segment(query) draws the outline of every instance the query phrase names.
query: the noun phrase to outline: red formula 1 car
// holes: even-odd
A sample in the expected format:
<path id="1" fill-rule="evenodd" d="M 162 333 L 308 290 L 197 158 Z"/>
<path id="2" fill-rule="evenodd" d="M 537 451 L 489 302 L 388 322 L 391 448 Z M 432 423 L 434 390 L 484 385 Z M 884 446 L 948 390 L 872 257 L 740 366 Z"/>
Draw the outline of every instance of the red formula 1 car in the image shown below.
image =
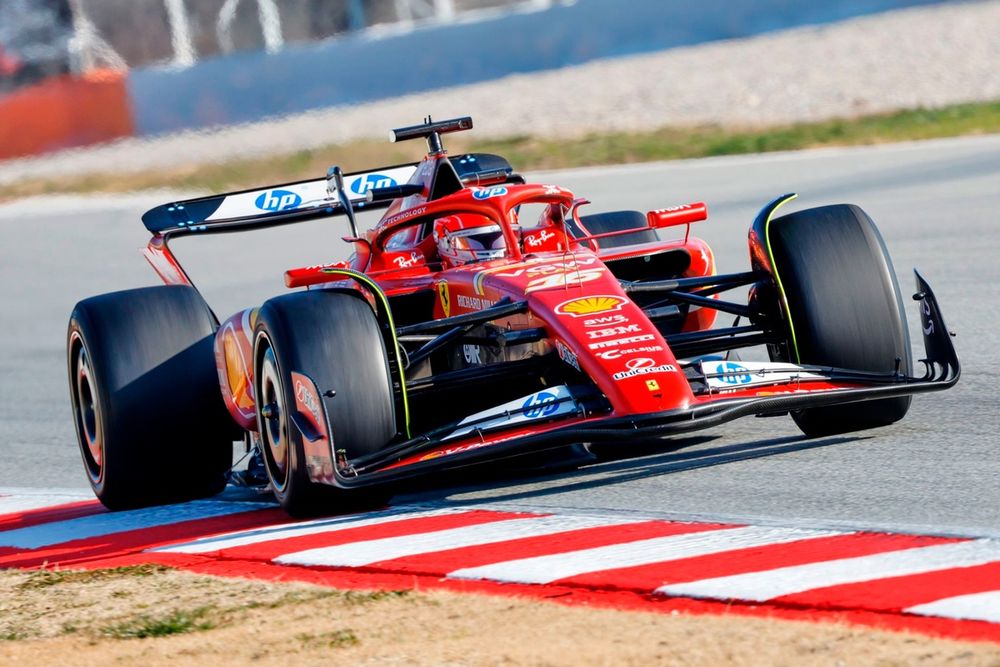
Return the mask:
<path id="1" fill-rule="evenodd" d="M 330 509 L 410 476 L 532 453 L 604 442 L 662 439 L 745 416 L 789 414 L 807 435 L 816 436 L 890 424 L 905 416 L 912 394 L 948 388 L 959 379 L 959 364 L 933 294 L 919 274 L 916 280 L 926 359 L 915 377 L 901 295 L 883 241 L 868 215 L 851 204 L 774 215 L 793 195 L 781 196 L 765 206 L 749 227 L 750 270 L 718 275 L 710 247 L 689 234 L 691 223 L 706 219 L 705 205 L 580 215 L 585 201 L 559 185 L 525 183 L 503 158 L 483 153 L 450 158 L 442 148 L 441 134 L 472 128 L 471 118 L 394 129 L 395 140 L 426 138 L 430 150 L 422 162 L 351 174 L 332 168 L 327 178 L 168 204 L 149 211 L 142 220 L 153 236 L 144 254 L 167 285 L 100 295 L 78 303 L 69 324 L 68 359 L 72 404 L 83 460 L 96 495 L 110 508 L 126 508 L 218 493 L 232 474 L 234 440 L 244 439 L 254 459 L 236 479 L 268 486 L 291 514 Z M 345 216 L 353 253 L 347 261 L 288 270 L 284 282 L 295 290 L 219 322 L 168 248 L 170 238 L 272 227 L 328 216 Z M 771 362 L 739 362 L 733 350 L 766 344 Z M 358 231 L 355 211 L 388 208 L 372 230 Z M 738 287 L 750 296 L 737 304 L 719 297 Z M 713 328 L 719 312 L 735 317 L 733 325 Z M 679 240 L 659 240 L 667 227 Z"/>

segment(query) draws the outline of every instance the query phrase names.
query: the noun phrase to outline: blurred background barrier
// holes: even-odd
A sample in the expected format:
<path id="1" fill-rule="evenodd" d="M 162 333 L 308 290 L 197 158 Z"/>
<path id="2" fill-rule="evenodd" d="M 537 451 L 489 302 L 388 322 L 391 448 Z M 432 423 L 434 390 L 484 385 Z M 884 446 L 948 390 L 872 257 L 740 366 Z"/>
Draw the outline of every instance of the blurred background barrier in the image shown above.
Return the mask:
<path id="1" fill-rule="evenodd" d="M 0 158 L 119 137 L 127 130 L 141 136 L 247 122 L 338 105 L 351 104 L 614 57 L 827 22 L 914 5 L 933 4 L 941 0 L 703 0 L 696 5 L 683 0 L 316 0 L 0 0 L 0 110 Z M 87 74 L 100 69 L 126 72 L 127 104 L 118 100 L 118 82 Z M 589 94 L 587 90 L 567 90 L 567 97 Z"/>
<path id="2" fill-rule="evenodd" d="M 125 73 L 109 70 L 94 70 L 78 76 L 62 75 L 47 78 L 36 84 L 20 88 L 0 99 L 0 159 L 36 154 L 64 148 L 81 146 L 133 136 L 134 129 L 125 82 Z"/>

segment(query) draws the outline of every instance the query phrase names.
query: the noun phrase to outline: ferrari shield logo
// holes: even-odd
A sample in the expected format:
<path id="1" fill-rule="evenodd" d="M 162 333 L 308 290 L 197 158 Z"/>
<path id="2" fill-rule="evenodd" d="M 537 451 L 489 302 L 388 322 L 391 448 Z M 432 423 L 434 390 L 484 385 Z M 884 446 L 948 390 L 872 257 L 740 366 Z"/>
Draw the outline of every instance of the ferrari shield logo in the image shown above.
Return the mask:
<path id="1" fill-rule="evenodd" d="M 445 317 L 450 317 L 450 298 L 448 285 L 446 281 L 442 281 L 437 284 L 437 288 L 440 299 L 442 310 Z"/>

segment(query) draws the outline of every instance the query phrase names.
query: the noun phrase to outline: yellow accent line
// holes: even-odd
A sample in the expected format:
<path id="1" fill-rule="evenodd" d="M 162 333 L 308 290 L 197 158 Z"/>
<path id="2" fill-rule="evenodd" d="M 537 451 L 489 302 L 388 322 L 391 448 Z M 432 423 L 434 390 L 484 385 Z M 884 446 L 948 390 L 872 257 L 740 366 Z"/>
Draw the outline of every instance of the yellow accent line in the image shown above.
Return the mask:
<path id="1" fill-rule="evenodd" d="M 400 377 L 400 387 L 402 396 L 406 434 L 407 439 L 412 438 L 410 427 L 410 419 L 405 376 L 402 361 L 402 356 L 390 307 L 386 296 L 379 286 L 371 278 L 364 274 L 350 269 L 328 268 L 323 271 L 330 275 L 343 275 L 354 279 L 370 288 L 381 301 L 386 312 L 393 342 L 396 347 L 397 364 Z"/>
<path id="2" fill-rule="evenodd" d="M 791 340 L 796 363 L 801 363 L 795 330 L 790 311 L 786 294 L 775 263 L 770 241 L 769 227 L 776 212 L 787 203 L 798 197 L 797 194 L 791 194 L 778 203 L 769 213 L 764 226 L 765 239 L 772 271 L 779 290 L 781 300 L 783 304 L 791 335 Z"/>

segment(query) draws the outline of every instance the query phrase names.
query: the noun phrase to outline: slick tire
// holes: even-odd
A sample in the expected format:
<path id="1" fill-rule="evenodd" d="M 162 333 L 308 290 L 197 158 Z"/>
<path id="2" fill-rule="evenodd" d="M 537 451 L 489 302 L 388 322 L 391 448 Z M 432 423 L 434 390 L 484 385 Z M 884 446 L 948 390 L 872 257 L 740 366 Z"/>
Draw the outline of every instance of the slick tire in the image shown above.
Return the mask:
<path id="1" fill-rule="evenodd" d="M 600 248 L 605 249 L 659 241 L 656 231 L 648 227 L 646 216 L 640 212 L 624 210 L 594 214 L 580 217 L 580 221 L 590 234 L 599 234 L 630 229 L 637 229 L 634 233 L 608 237 L 596 240 Z"/>
<path id="2" fill-rule="evenodd" d="M 311 378 L 318 388 L 329 431 L 336 450 L 343 450 L 347 459 L 376 452 L 386 446 L 395 435 L 395 409 L 386 351 L 375 315 L 367 302 L 353 293 L 329 290 L 314 290 L 284 295 L 267 301 L 260 310 L 254 336 L 255 392 L 258 405 L 258 424 L 265 467 L 276 499 L 291 516 L 315 515 L 376 504 L 388 499 L 382 490 L 344 489 L 311 481 L 306 463 L 304 437 L 291 413 L 296 407 L 291 372 L 301 373 Z"/>
<path id="3" fill-rule="evenodd" d="M 778 284 L 787 301 L 788 359 L 779 360 L 866 371 L 891 372 L 897 368 L 902 373 L 909 373 L 912 365 L 909 338 L 902 300 L 892 264 L 881 235 L 870 217 L 859 207 L 852 205 L 834 205 L 797 212 L 772 220 L 767 233 Z M 810 438 L 888 425 L 902 419 L 912 400 L 906 396 L 795 411 L 792 415 L 799 428 Z"/>
<path id="4" fill-rule="evenodd" d="M 170 503 L 214 495 L 226 486 L 226 474 L 232 463 L 233 441 L 241 436 L 223 404 L 213 352 L 215 318 L 198 292 L 188 286 L 162 286 L 115 292 L 79 301 L 70 317 L 67 346 L 70 395 L 80 451 L 91 487 L 100 501 L 112 511 Z"/>

